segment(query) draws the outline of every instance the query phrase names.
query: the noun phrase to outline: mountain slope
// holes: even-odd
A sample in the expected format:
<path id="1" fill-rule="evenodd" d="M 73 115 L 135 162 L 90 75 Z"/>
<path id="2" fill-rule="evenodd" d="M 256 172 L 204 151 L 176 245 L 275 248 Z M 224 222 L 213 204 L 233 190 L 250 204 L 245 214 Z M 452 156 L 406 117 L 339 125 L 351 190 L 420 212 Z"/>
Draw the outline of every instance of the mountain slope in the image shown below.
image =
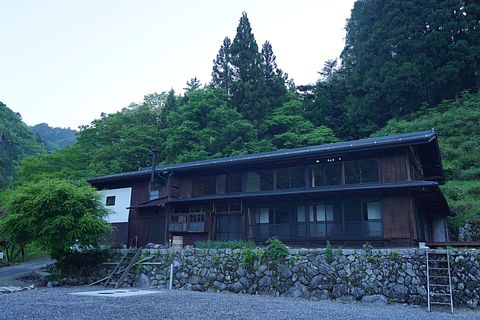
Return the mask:
<path id="1" fill-rule="evenodd" d="M 49 151 L 63 148 L 67 146 L 72 145 L 76 142 L 76 137 L 77 131 L 69 128 L 50 127 L 47 123 L 41 123 L 31 127 L 32 131 L 40 136 Z"/>
<path id="2" fill-rule="evenodd" d="M 439 141 L 447 182 L 443 189 L 452 209 L 458 215 L 452 221 L 455 226 L 459 226 L 468 220 L 480 220 L 480 132 L 479 128 L 480 120 L 480 95 L 476 94 L 465 93 L 456 101 L 445 101 L 436 107 L 420 111 L 399 120 L 392 120 L 382 129 L 375 134 L 376 136 L 419 130 L 428 130 L 434 127 L 438 133 Z"/>
<path id="3" fill-rule="evenodd" d="M 21 159 L 29 155 L 44 153 L 46 150 L 39 137 L 31 131 L 28 127 L 22 120 L 20 115 L 14 112 L 1 102 L 0 103 L 0 189 L 2 189 L 9 185 L 15 174 L 15 169 Z"/>

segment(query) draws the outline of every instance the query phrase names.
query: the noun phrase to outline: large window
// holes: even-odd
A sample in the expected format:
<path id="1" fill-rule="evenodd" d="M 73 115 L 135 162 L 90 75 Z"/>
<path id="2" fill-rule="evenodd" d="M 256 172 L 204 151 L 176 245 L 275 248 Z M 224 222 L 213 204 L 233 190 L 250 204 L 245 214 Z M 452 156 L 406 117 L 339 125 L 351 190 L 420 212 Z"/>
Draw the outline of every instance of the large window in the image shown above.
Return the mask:
<path id="1" fill-rule="evenodd" d="M 251 192 L 267 190 L 273 190 L 274 182 L 274 169 L 269 169 L 267 170 L 253 171 L 247 173 L 247 182 L 246 191 Z"/>
<path id="2" fill-rule="evenodd" d="M 199 177 L 194 177 L 192 180 L 192 195 L 200 195 L 215 194 L 216 192 L 216 176 L 197 176 Z"/>
<path id="3" fill-rule="evenodd" d="M 332 163 L 322 163 L 311 167 L 311 172 L 312 186 L 314 187 L 318 186 L 333 185 L 338 185 L 342 184 L 342 163 L 338 162 Z"/>
<path id="4" fill-rule="evenodd" d="M 250 233 L 256 241 L 262 241 L 272 237 L 278 237 L 285 240 L 318 239 L 356 239 L 382 237 L 383 233 L 381 206 L 380 201 L 365 201 L 353 198 L 354 199 L 334 200 L 329 202 L 296 204 L 280 203 L 251 208 L 247 217 Z"/>
<path id="5" fill-rule="evenodd" d="M 240 192 L 242 191 L 242 184 L 243 186 L 242 180 L 243 176 L 242 173 L 231 173 L 226 175 L 226 191 L 227 193 Z"/>
<path id="6" fill-rule="evenodd" d="M 304 167 L 295 167 L 281 168 L 277 169 L 276 172 L 277 183 L 276 185 L 277 189 L 281 189 L 298 188 L 305 187 L 305 171 Z"/>
<path id="7" fill-rule="evenodd" d="M 289 206 L 284 206 L 280 207 L 261 207 L 255 209 L 255 221 L 254 232 L 257 238 L 266 239 L 272 236 L 276 236 L 282 238 L 288 238 L 290 235 L 289 210 Z"/>
<path id="8" fill-rule="evenodd" d="M 333 223 L 333 205 L 329 204 L 318 204 L 309 206 L 310 237 L 325 237 L 327 234 L 327 223 Z"/>
<path id="9" fill-rule="evenodd" d="M 216 219 L 217 223 L 216 228 L 216 236 L 217 240 L 222 241 L 236 241 L 242 239 L 242 215 L 224 215 L 222 216 L 217 216 Z"/>
<path id="10" fill-rule="evenodd" d="M 242 173 L 229 173 L 227 174 L 219 175 L 218 184 L 218 193 L 230 193 L 241 192 L 243 184 L 242 181 L 243 176 Z"/>
<path id="11" fill-rule="evenodd" d="M 379 172 L 378 161 L 375 159 L 368 159 L 364 160 L 347 161 L 344 163 L 345 169 L 345 183 L 348 184 L 360 183 L 377 182 L 379 181 Z"/>

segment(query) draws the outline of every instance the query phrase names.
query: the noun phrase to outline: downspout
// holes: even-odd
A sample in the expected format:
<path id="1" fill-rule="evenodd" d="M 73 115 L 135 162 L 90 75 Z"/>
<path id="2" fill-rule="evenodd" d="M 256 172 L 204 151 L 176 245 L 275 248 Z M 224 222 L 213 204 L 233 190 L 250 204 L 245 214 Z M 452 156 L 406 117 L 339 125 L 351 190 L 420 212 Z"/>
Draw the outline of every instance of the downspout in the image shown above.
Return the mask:
<path id="1" fill-rule="evenodd" d="M 155 173 L 157 165 L 158 159 L 158 152 L 155 148 L 151 150 L 152 156 L 152 166 L 150 182 L 152 185 L 155 181 Z"/>

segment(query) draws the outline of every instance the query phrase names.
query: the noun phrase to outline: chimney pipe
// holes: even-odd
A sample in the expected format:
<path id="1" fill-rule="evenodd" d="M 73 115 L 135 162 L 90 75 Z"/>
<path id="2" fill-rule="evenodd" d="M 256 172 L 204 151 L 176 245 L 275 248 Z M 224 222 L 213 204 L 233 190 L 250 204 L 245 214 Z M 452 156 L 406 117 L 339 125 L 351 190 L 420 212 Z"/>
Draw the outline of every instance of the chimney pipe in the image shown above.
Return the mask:
<path id="1" fill-rule="evenodd" d="M 158 153 L 157 149 L 153 148 L 151 152 L 152 154 L 152 165 L 151 178 L 150 182 L 153 183 L 155 182 L 155 171 L 157 166 L 158 158 Z"/>

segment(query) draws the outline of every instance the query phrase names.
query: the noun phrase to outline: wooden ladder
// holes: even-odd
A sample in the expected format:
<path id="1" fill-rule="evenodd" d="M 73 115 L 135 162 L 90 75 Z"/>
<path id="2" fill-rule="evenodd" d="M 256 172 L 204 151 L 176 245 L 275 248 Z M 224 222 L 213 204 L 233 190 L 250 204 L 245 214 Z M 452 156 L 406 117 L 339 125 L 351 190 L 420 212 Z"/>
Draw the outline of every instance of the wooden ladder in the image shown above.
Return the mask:
<path id="1" fill-rule="evenodd" d="M 441 305 L 450 306 L 451 313 L 454 314 L 453 304 L 453 300 L 451 280 L 450 255 L 448 250 L 436 249 L 427 249 L 426 252 L 427 287 L 427 292 L 428 310 L 430 313 L 432 305 Z"/>
<path id="2" fill-rule="evenodd" d="M 115 285 L 115 289 L 116 288 L 120 287 L 124 280 L 126 276 L 134 265 L 140 256 L 142 252 L 142 248 L 129 248 L 124 254 L 109 276 L 105 278 L 100 281 L 101 282 L 105 281 L 104 287 Z"/>

